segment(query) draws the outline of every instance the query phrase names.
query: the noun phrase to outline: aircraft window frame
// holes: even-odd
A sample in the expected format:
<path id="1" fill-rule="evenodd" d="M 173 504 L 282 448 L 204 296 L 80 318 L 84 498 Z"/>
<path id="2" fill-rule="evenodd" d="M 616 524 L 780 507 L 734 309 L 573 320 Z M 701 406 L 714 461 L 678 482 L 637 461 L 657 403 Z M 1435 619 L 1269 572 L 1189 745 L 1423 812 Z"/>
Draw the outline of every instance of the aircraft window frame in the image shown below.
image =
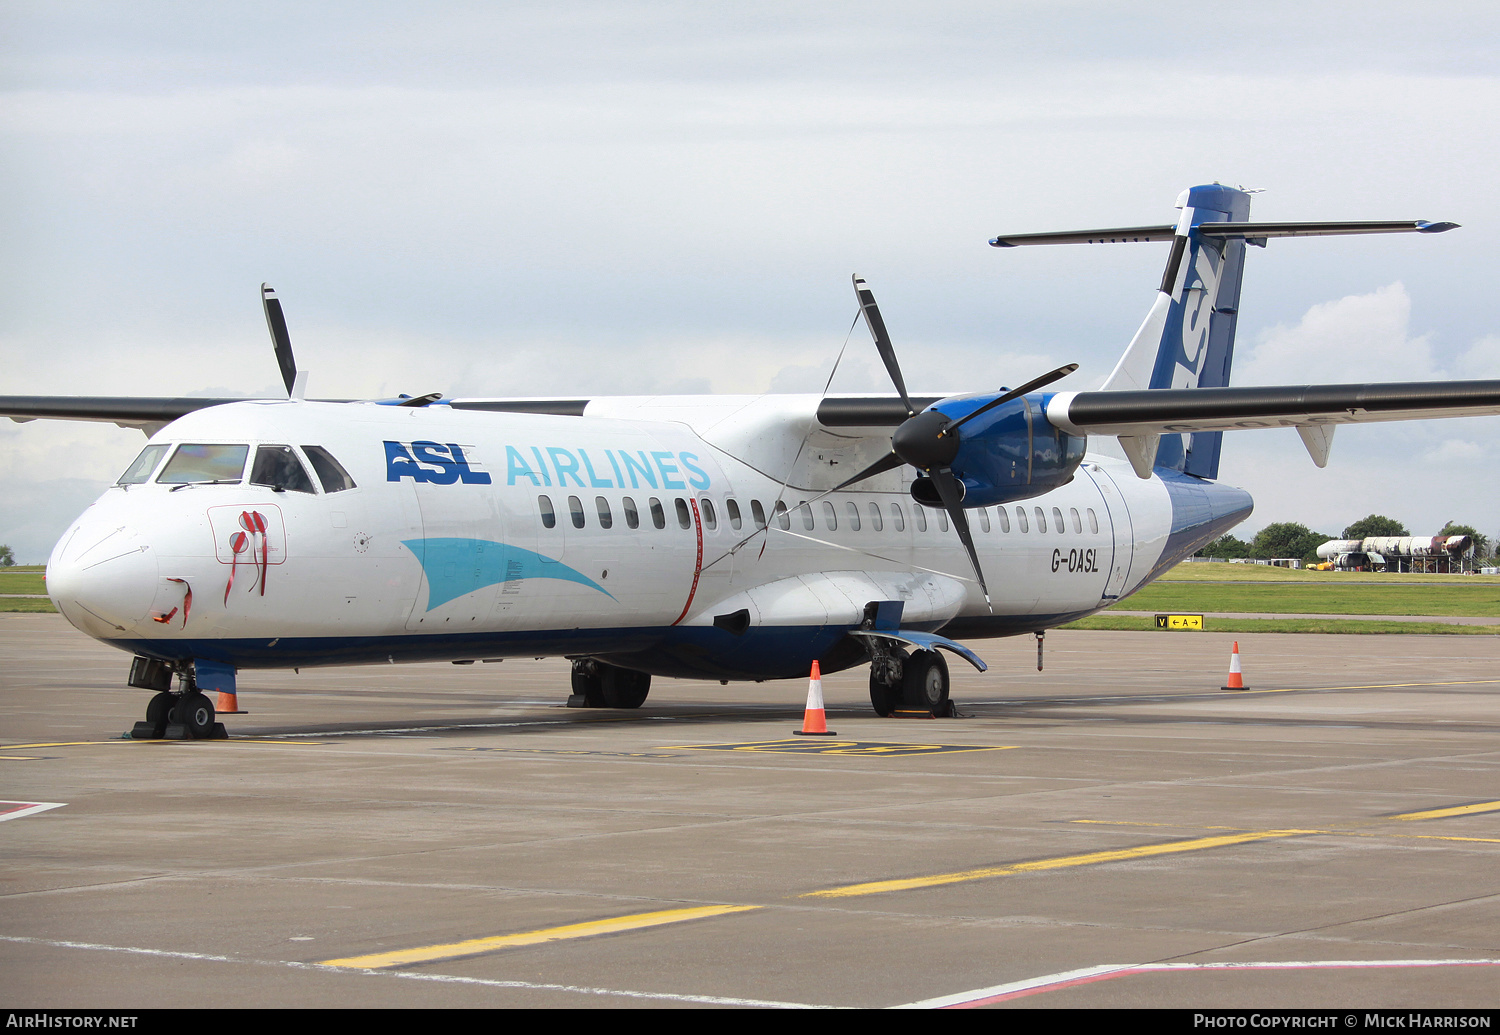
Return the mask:
<path id="1" fill-rule="evenodd" d="M 683 498 L 679 497 L 675 499 L 675 509 L 679 527 L 683 529 L 687 529 L 692 527 L 692 520 L 689 506 Z"/>
<path id="2" fill-rule="evenodd" d="M 1092 508 L 1086 508 L 1086 512 L 1088 516 L 1091 534 L 1099 535 L 1099 525 L 1096 513 Z"/>
<path id="3" fill-rule="evenodd" d="M 705 527 L 711 531 L 716 530 L 718 526 L 717 515 L 712 501 L 705 497 L 699 499 L 700 509 Z"/>
<path id="4" fill-rule="evenodd" d="M 805 501 L 800 503 L 797 508 L 805 531 L 813 531 L 815 528 L 815 520 L 812 508 Z"/>
<path id="5" fill-rule="evenodd" d="M 1007 509 L 1003 505 L 997 507 L 996 514 L 999 524 L 1002 533 L 1007 534 L 1011 533 L 1011 525 Z"/>
<path id="6" fill-rule="evenodd" d="M 552 529 L 556 527 L 556 513 L 548 494 L 539 494 L 537 498 L 540 517 L 543 528 Z"/>
<path id="7" fill-rule="evenodd" d="M 945 533 L 949 531 L 949 522 L 946 508 L 938 511 L 939 525 L 939 530 Z"/>
<path id="8" fill-rule="evenodd" d="M 658 530 L 663 530 L 666 526 L 666 521 L 664 508 L 659 498 L 653 497 L 648 498 L 648 508 L 650 512 L 653 526 Z"/>
<path id="9" fill-rule="evenodd" d="M 991 529 L 987 508 L 976 508 L 980 527 L 984 533 L 989 533 Z"/>
<path id="10" fill-rule="evenodd" d="M 1020 533 L 1029 534 L 1030 530 L 1026 510 L 1024 506 L 1017 506 L 1016 509 L 1017 522 Z"/>
<path id="11" fill-rule="evenodd" d="M 599 525 L 603 529 L 608 529 L 612 528 L 613 522 L 613 518 L 609 502 L 604 496 L 596 496 L 596 509 Z"/>
<path id="12" fill-rule="evenodd" d="M 622 507 L 626 524 L 629 529 L 638 529 L 640 525 L 639 511 L 633 498 L 629 496 L 624 496 L 622 502 Z"/>
<path id="13" fill-rule="evenodd" d="M 115 484 L 119 487 L 147 483 L 162 460 L 171 450 L 171 445 L 166 443 L 147 444 Z M 149 463 L 145 462 L 149 456 Z"/>
<path id="14" fill-rule="evenodd" d="M 778 527 L 782 530 L 790 530 L 790 514 L 784 500 L 778 500 L 773 509 L 773 515 Z"/>
<path id="15" fill-rule="evenodd" d="M 254 458 L 250 468 L 249 485 L 267 487 L 277 492 L 294 491 L 315 495 L 317 491 L 304 464 L 290 445 L 275 443 L 264 443 L 257 446 Z M 263 458 L 268 458 L 270 463 L 279 465 L 279 470 L 266 470 L 262 468 Z M 296 481 L 295 474 L 301 474 L 301 484 Z M 279 480 L 282 475 L 292 476 L 285 481 Z"/>
<path id="16" fill-rule="evenodd" d="M 1066 533 L 1066 525 L 1061 511 L 1059 507 L 1054 506 L 1051 509 L 1057 533 L 1061 535 Z"/>
<path id="17" fill-rule="evenodd" d="M 173 453 L 156 478 L 156 483 L 172 485 L 207 484 L 240 484 L 244 479 L 244 472 L 249 456 L 250 447 L 248 443 L 179 443 Z M 212 476 L 199 478 L 189 477 L 173 480 L 173 469 L 185 452 L 192 449 L 215 450 L 224 450 L 223 471 L 215 472 L 204 469 L 185 472 L 191 474 L 201 473 L 212 475 L 217 473 L 217 477 Z M 233 476 L 229 477 L 232 469 L 226 459 L 232 456 L 234 451 L 239 451 L 238 467 Z M 213 463 L 213 459 L 207 455 L 187 458 L 188 464 L 195 460 Z"/>
<path id="18" fill-rule="evenodd" d="M 757 530 L 765 530 L 768 526 L 763 505 L 760 500 L 751 500 L 751 506 L 753 521 Z"/>
<path id="19" fill-rule="evenodd" d="M 1080 514 L 1075 506 L 1070 509 L 1070 514 L 1075 534 L 1082 534 L 1082 524 Z"/>
<path id="20" fill-rule="evenodd" d="M 743 522 L 742 515 L 737 501 L 733 498 L 726 499 L 726 508 L 728 513 L 731 529 L 738 532 L 742 528 Z"/>
<path id="21" fill-rule="evenodd" d="M 871 526 L 873 531 L 878 532 L 883 531 L 883 520 L 878 502 L 871 501 L 868 506 Z"/>
<path id="22" fill-rule="evenodd" d="M 568 503 L 571 522 L 574 528 L 581 529 L 585 527 L 585 511 L 581 499 L 575 495 L 568 496 Z"/>
<path id="23" fill-rule="evenodd" d="M 847 522 L 851 531 L 860 531 L 862 526 L 859 511 L 858 504 L 852 500 L 846 503 L 846 516 Z"/>
<path id="24" fill-rule="evenodd" d="M 836 531 L 838 527 L 837 514 L 836 508 L 832 502 L 824 500 L 822 504 L 824 512 L 824 520 L 828 531 Z"/>
<path id="25" fill-rule="evenodd" d="M 330 494 L 357 488 L 357 484 L 338 460 L 324 447 L 313 445 L 301 445 L 301 449 L 311 466 L 325 494 Z"/>
<path id="26" fill-rule="evenodd" d="M 924 533 L 928 531 L 928 524 L 926 510 L 920 503 L 914 504 L 914 513 L 918 530 Z"/>
<path id="27" fill-rule="evenodd" d="M 894 530 L 899 533 L 904 532 L 906 527 L 904 513 L 898 503 L 892 502 L 890 506 Z"/>
<path id="28" fill-rule="evenodd" d="M 1044 510 L 1039 506 L 1035 506 L 1033 509 L 1037 529 L 1039 534 L 1046 534 L 1047 530 L 1046 517 Z"/>

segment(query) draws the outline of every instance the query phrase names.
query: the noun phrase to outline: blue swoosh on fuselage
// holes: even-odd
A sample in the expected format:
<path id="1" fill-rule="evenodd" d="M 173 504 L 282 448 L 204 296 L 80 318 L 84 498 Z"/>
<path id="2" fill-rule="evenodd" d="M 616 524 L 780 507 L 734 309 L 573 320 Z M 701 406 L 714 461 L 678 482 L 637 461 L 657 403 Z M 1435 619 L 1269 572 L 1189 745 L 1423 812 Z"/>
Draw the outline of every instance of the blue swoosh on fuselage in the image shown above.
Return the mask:
<path id="1" fill-rule="evenodd" d="M 614 599 L 610 593 L 587 576 L 555 559 L 511 545 L 492 541 L 463 538 L 430 538 L 402 541 L 422 565 L 429 587 L 428 612 L 452 600 L 491 585 L 530 578 L 548 578 L 569 581 L 590 587 Z"/>

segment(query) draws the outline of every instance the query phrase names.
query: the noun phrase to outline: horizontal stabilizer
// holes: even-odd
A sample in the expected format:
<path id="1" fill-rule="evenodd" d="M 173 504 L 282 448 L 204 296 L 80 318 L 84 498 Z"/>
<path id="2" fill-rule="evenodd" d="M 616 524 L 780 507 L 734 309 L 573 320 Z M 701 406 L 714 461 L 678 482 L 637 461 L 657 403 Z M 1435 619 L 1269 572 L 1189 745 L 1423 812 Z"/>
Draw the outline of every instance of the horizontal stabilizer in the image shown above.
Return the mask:
<path id="1" fill-rule="evenodd" d="M 1459 227 L 1455 222 L 1400 221 L 1228 222 L 1202 222 L 1192 228 L 1203 236 L 1263 241 L 1272 238 L 1397 233 L 1439 233 Z M 1130 243 L 1173 240 L 1177 228 L 1173 223 L 1154 226 L 1040 233 L 998 236 L 988 241 L 992 247 L 1009 247 L 1050 244 Z"/>

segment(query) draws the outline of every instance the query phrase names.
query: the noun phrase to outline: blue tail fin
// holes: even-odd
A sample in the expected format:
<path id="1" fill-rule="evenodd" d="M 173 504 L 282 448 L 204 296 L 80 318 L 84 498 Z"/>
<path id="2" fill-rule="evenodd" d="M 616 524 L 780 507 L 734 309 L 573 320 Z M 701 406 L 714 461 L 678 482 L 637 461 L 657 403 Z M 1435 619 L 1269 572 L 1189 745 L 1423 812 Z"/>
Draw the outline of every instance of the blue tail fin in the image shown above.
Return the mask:
<path id="1" fill-rule="evenodd" d="M 1220 185 L 1205 185 L 1188 189 L 1177 200 L 1182 213 L 1172 238 L 1173 245 L 1156 303 L 1104 386 L 1104 391 L 1161 388 L 1224 387 L 1229 383 L 1246 244 L 1244 237 L 1207 236 L 1196 230 L 1202 223 L 1247 221 L 1250 203 L 1249 193 Z M 1197 432 L 1188 435 L 1163 435 L 1156 448 L 1154 464 L 1204 478 L 1217 478 L 1222 432 Z"/>

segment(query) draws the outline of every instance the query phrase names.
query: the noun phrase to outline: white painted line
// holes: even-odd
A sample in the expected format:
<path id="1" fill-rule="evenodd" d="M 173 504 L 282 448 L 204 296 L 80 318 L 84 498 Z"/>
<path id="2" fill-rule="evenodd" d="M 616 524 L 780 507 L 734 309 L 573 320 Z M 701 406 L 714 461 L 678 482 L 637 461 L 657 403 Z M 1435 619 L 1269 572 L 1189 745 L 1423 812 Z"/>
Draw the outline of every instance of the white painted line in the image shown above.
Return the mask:
<path id="1" fill-rule="evenodd" d="M 521 990 L 558 991 L 589 995 L 747 1007 L 799 1009 L 836 1009 L 823 1004 L 671 993 L 532 982 L 496 980 L 408 971 L 356 969 L 295 961 L 267 960 L 211 954 L 0 935 L 0 941 L 58 948 L 102 951 L 168 958 L 314 971 L 323 973 L 472 985 Z"/>
<path id="2" fill-rule="evenodd" d="M 20 818 L 63 806 L 68 803 L 0 801 L 0 821 L 10 820 Z"/>
<path id="3" fill-rule="evenodd" d="M 990 1002 L 1136 974 L 1181 971 L 1288 969 L 1292 970 L 1480 966 L 1500 966 L 1500 959 L 1476 959 L 1339 960 L 1178 963 L 1117 964 L 1078 969 L 900 1005 L 891 1009 L 935 1009 L 982 1005 Z"/>

